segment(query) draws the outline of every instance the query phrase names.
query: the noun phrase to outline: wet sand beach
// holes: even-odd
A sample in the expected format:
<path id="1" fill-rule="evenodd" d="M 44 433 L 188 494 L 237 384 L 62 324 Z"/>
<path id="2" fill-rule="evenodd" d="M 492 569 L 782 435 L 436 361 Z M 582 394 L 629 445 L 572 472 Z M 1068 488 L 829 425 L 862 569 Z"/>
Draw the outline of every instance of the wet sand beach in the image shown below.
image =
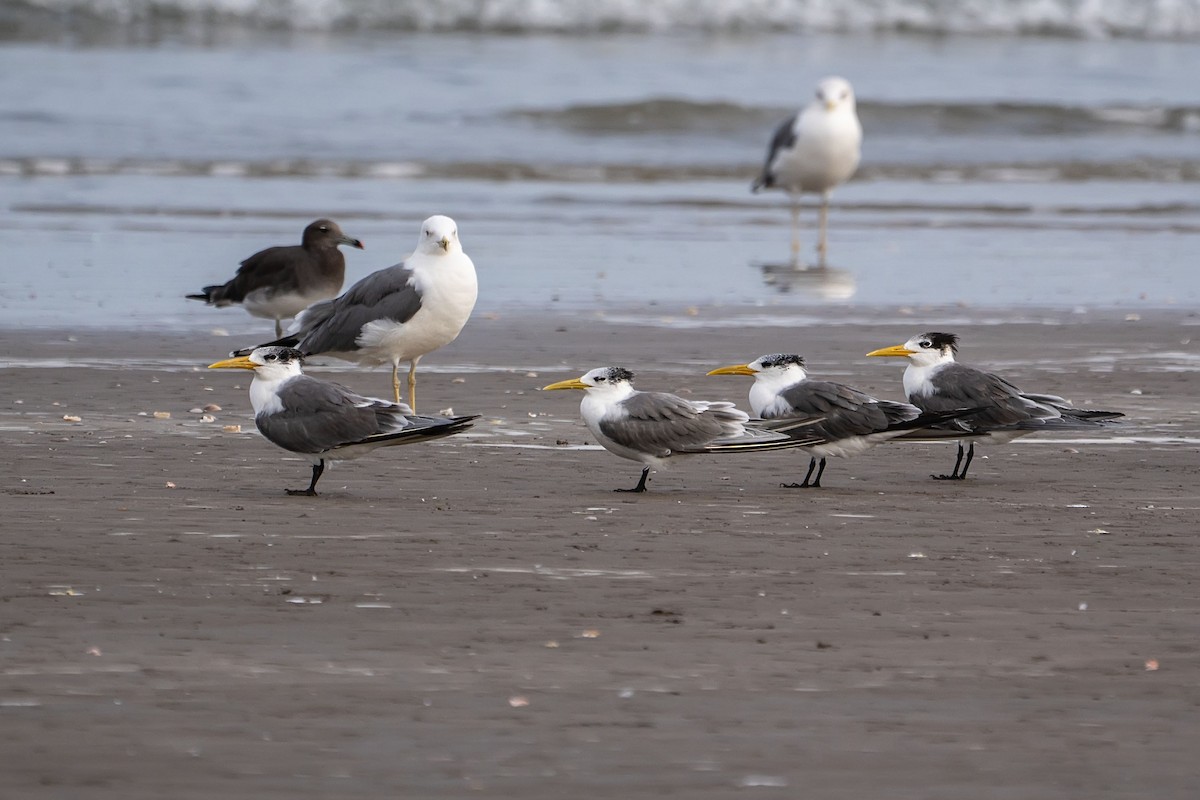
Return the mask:
<path id="1" fill-rule="evenodd" d="M 4 557 L 0 609 L 0 795 L 13 798 L 582 797 L 1192 798 L 1200 778 L 1200 655 L 1197 651 L 1200 412 L 1194 403 L 1200 318 L 1182 312 L 1118 313 L 861 312 L 858 325 L 826 311 L 810 324 L 766 326 L 750 311 L 648 311 L 620 326 L 605 318 L 495 314 L 473 320 L 458 342 L 426 359 L 417 395 L 424 408 L 484 415 L 470 435 L 384 452 L 327 471 L 318 498 L 285 497 L 284 488 L 306 485 L 309 469 L 255 434 L 246 390 L 250 375 L 203 370 L 243 338 L 129 332 L 0 331 L 0 422 Z M 953 445 L 886 445 L 851 460 L 831 459 L 821 491 L 782 490 L 808 463 L 799 453 L 688 460 L 653 476 L 647 495 L 612 494 L 636 481 L 639 466 L 593 448 L 578 418 L 578 393 L 536 391 L 537 386 L 619 362 L 639 373 L 638 386 L 745 403 L 748 380 L 703 376 L 707 369 L 777 351 L 802 352 L 814 373 L 897 399 L 903 365 L 862 355 L 931 327 L 961 334 L 960 361 L 997 370 L 1026 390 L 1062 394 L 1081 406 L 1125 411 L 1127 422 L 1085 442 L 1041 435 L 982 449 L 966 482 L 930 481 L 953 464 Z M 320 361 L 309 368 L 368 394 L 387 395 L 388 375 Z M 211 423 L 189 409 L 218 404 Z"/>

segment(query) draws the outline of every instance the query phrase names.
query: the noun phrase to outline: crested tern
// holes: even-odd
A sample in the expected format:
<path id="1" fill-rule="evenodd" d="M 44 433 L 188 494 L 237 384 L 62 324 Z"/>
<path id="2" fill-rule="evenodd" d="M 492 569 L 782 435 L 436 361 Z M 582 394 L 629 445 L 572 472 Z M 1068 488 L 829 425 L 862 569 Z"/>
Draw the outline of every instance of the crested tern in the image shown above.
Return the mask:
<path id="1" fill-rule="evenodd" d="M 866 355 L 870 357 L 901 357 L 909 360 L 902 379 L 908 401 L 926 411 L 944 411 L 952 408 L 975 407 L 982 409 L 976 413 L 947 422 L 943 427 L 951 432 L 971 439 L 964 464 L 964 448 L 960 437 L 955 465 L 951 473 L 931 476 L 941 480 L 964 480 L 974 455 L 975 439 L 1004 443 L 1021 436 L 1043 430 L 1095 428 L 1125 415 L 1119 412 L 1077 409 L 1060 396 L 1026 393 L 1000 376 L 955 362 L 958 336 L 952 333 L 928 332 L 913 337 L 903 344 L 874 350 Z"/>
<path id="2" fill-rule="evenodd" d="M 620 492 L 644 492 L 650 471 L 661 468 L 665 459 L 680 455 L 768 450 L 794 447 L 821 442 L 820 436 L 804 434 L 801 430 L 808 423 L 799 421 L 751 422 L 749 416 L 730 402 L 691 400 L 667 393 L 638 391 L 632 386 L 633 373 L 621 367 L 602 367 L 590 371 L 578 378 L 561 381 L 545 386 L 543 390 L 579 389 L 586 391 L 579 408 L 585 425 L 603 447 L 617 456 L 644 464 L 640 479 L 633 489 L 615 489 Z"/>
<path id="3" fill-rule="evenodd" d="M 818 247 L 819 266 L 826 266 L 828 211 L 831 191 L 851 177 L 858 167 L 861 156 L 862 128 L 857 115 L 854 91 L 849 82 L 839 77 L 828 77 L 818 82 L 814 100 L 798 113 L 781 124 L 773 135 L 761 174 L 752 184 L 752 192 L 775 188 L 781 189 L 789 195 L 792 217 L 792 260 L 798 264 L 800 256 L 800 201 L 803 192 L 821 193 Z"/>
<path id="4" fill-rule="evenodd" d="M 808 470 L 802 483 L 782 483 L 783 488 L 820 488 L 827 456 L 847 457 L 855 455 L 888 440 L 911 434 L 974 411 L 959 409 L 942 412 L 924 412 L 913 404 L 881 400 L 854 388 L 837 382 L 809 380 L 803 357 L 795 354 L 772 354 L 762 356 L 749 363 L 722 367 L 709 371 L 708 375 L 742 375 L 754 377 L 748 397 L 752 412 L 758 417 L 769 420 L 783 418 L 815 421 L 803 431 L 823 437 L 825 441 L 805 447 L 811 454 Z"/>
<path id="5" fill-rule="evenodd" d="M 218 308 L 239 304 L 252 316 L 274 320 L 276 337 L 283 336 L 282 319 L 294 317 L 313 303 L 335 297 L 342 288 L 345 274 L 345 258 L 337 246 L 343 244 L 364 250 L 362 241 L 344 234 L 336 223 L 328 219 L 317 219 L 305 228 L 300 245 L 270 247 L 258 252 L 242 261 L 234 277 L 224 284 L 205 286 L 200 293 L 187 295 L 188 299 L 199 300 Z"/>
<path id="6" fill-rule="evenodd" d="M 302 371 L 302 353 L 292 348 L 265 345 L 248 354 L 212 363 L 209 369 L 249 369 L 255 372 L 249 391 L 257 427 L 264 437 L 282 449 L 307 456 L 313 464 L 310 486 L 303 490 L 287 489 L 289 495 L 317 496 L 316 486 L 328 462 L 357 458 L 379 448 L 420 442 L 452 435 L 471 427 L 476 416 L 417 416 L 405 405 L 359 395 L 340 385 L 305 375 Z"/>
<path id="7" fill-rule="evenodd" d="M 409 360 L 408 385 L 408 405 L 416 409 L 416 366 L 423 356 L 453 341 L 465 326 L 477 301 L 478 285 L 474 264 L 462 249 L 455 221 L 439 214 L 424 220 L 416 250 L 401 263 L 375 272 L 362 279 L 337 298 L 312 305 L 299 314 L 295 333 L 266 344 L 293 347 L 307 356 L 324 354 L 370 366 L 391 363 L 394 401 L 400 403 L 399 363 Z M 254 348 L 236 351 L 232 355 L 244 355 Z"/>

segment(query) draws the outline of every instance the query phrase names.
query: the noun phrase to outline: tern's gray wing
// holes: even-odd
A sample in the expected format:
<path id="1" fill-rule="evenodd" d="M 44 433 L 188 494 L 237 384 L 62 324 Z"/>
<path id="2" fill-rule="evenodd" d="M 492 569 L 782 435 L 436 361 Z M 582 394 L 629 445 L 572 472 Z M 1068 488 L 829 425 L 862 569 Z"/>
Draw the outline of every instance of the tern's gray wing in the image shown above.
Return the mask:
<path id="1" fill-rule="evenodd" d="M 395 404 L 358 395 L 337 384 L 301 375 L 284 382 L 278 389 L 278 397 L 283 409 L 256 415 L 256 425 L 264 436 L 279 447 L 294 452 L 312 454 L 324 452 L 336 447 L 365 440 L 373 436 L 397 432 L 410 424 L 402 412 L 407 408 Z"/>
<path id="2" fill-rule="evenodd" d="M 1068 407 L 1058 409 L 1062 412 L 1064 420 L 1071 420 L 1075 422 L 1088 424 L 1111 421 L 1121 418 L 1126 415 L 1122 412 L 1082 409 Z"/>
<path id="3" fill-rule="evenodd" d="M 951 364 L 934 374 L 931 381 L 935 390 L 931 395 L 910 397 L 913 403 L 924 410 L 938 412 L 971 407 L 985 409 L 955 421 L 955 425 L 976 431 L 983 431 L 1009 427 L 1042 427 L 1046 420 L 1060 417 L 1060 412 L 1054 408 L 1023 397 L 1015 386 L 998 376 L 961 364 Z"/>
<path id="4" fill-rule="evenodd" d="M 1118 412 L 1075 408 L 1066 400 L 1060 396 L 1028 393 L 1021 393 L 1022 398 L 1040 405 L 1050 407 L 1061 414 L 1060 424 L 1069 424 L 1089 425 L 1093 423 L 1109 421 L 1124 417 L 1124 413 Z"/>
<path id="5" fill-rule="evenodd" d="M 772 169 L 772 165 L 781 149 L 791 148 L 795 143 L 796 139 L 794 127 L 798 115 L 793 115 L 778 126 L 769 145 L 767 154 L 761 174 L 752 185 L 752 193 L 764 188 L 771 188 L 774 184 L 774 175 Z"/>
<path id="6" fill-rule="evenodd" d="M 421 297 L 413 281 L 413 272 L 402 263 L 373 273 L 362 279 L 337 298 L 310 306 L 300 316 L 297 349 L 308 355 L 330 352 L 352 352 L 358 349 L 357 340 L 364 326 L 375 321 L 408 322 L 421 308 Z"/>
<path id="7" fill-rule="evenodd" d="M 770 414 L 764 408 L 763 416 L 785 416 L 803 418 L 822 418 L 808 432 L 818 434 L 831 441 L 852 436 L 861 436 L 893 429 L 918 417 L 921 411 L 910 404 L 879 400 L 854 388 L 836 382 L 820 381 L 805 381 L 788 388 L 780 394 L 783 409 L 778 402 L 771 410 L 778 413 Z"/>
<path id="8" fill-rule="evenodd" d="M 621 445 L 640 452 L 662 456 L 669 455 L 671 451 L 701 447 L 727 433 L 726 426 L 731 422 L 739 422 L 745 419 L 742 413 L 723 408 L 711 408 L 699 410 L 687 400 L 671 394 L 655 392 L 637 392 L 618 404 L 622 413 L 606 417 L 599 422 L 600 433 Z"/>

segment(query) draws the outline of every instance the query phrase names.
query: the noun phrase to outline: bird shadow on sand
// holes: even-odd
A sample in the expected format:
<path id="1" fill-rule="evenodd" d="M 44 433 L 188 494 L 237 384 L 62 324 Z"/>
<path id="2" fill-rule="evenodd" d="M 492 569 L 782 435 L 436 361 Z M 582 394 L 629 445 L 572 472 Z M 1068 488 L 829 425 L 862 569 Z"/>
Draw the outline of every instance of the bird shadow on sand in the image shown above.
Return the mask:
<path id="1" fill-rule="evenodd" d="M 760 272 L 764 284 L 780 294 L 800 294 L 830 301 L 841 301 L 851 299 L 857 292 L 857 284 L 853 273 L 848 270 L 825 265 L 805 265 L 799 261 L 775 262 L 751 261 L 750 266 Z"/>

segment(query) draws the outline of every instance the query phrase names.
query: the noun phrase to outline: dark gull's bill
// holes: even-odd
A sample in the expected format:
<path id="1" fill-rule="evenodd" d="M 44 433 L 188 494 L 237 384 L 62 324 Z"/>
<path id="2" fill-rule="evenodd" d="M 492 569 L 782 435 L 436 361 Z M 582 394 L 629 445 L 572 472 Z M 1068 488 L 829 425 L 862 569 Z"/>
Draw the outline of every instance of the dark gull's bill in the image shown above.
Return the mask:
<path id="1" fill-rule="evenodd" d="M 289 495 L 316 495 L 316 485 L 328 462 L 357 458 L 379 448 L 422 442 L 451 435 L 470 428 L 476 416 L 417 416 L 408 406 L 359 395 L 338 384 L 317 379 L 304 374 L 301 369 L 302 354 L 293 348 L 266 346 L 254 349 L 249 355 L 231 358 L 211 364 L 208 368 L 249 369 L 255 373 L 249 390 L 257 427 L 265 438 L 285 450 L 307 456 L 313 464 L 310 484 L 306 490 L 287 490 Z"/>
<path id="2" fill-rule="evenodd" d="M 318 219 L 305 228 L 300 245 L 272 247 L 258 252 L 243 261 L 234 277 L 224 284 L 205 286 L 199 294 L 186 295 L 188 299 L 199 300 L 217 308 L 238 304 L 253 316 L 274 320 L 276 337 L 283 334 L 281 320 L 292 318 L 313 303 L 335 297 L 342 288 L 345 274 L 345 258 L 337 246 L 342 244 L 363 249 L 362 241 L 345 235 L 336 223 L 327 219 Z"/>
<path id="3" fill-rule="evenodd" d="M 831 190 L 848 180 L 856 171 L 861 155 L 862 129 L 857 115 L 854 91 L 849 82 L 839 77 L 828 77 L 819 82 L 814 100 L 797 114 L 782 123 L 773 135 L 761 174 L 751 185 L 754 193 L 764 189 L 781 189 L 789 195 L 792 214 L 792 261 L 799 266 L 800 253 L 799 224 L 801 195 L 808 192 L 821 194 L 818 252 L 819 266 L 826 265 L 828 208 Z"/>
<path id="4" fill-rule="evenodd" d="M 748 415 L 729 402 L 692 400 L 667 393 L 638 391 L 632 386 L 633 373 L 621 367 L 604 367 L 591 370 L 579 378 L 562 381 L 545 386 L 543 390 L 579 389 L 586 391 L 579 408 L 585 425 L 603 447 L 617 456 L 644 464 L 639 483 L 631 489 L 616 489 L 625 492 L 644 492 L 650 471 L 661 468 L 666 459 L 678 455 L 769 450 L 803 446 L 821 441 L 820 436 L 806 436 L 802 430 L 806 423 L 794 421 L 767 423 L 760 421 L 751 422 Z"/>
<path id="5" fill-rule="evenodd" d="M 974 406 L 982 411 L 935 426 L 972 439 L 963 464 L 964 449 L 960 438 L 955 466 L 951 474 L 933 475 L 935 479 L 960 480 L 965 478 L 974 455 L 975 439 L 1004 443 L 1021 436 L 1043 430 L 1094 429 L 1123 416 L 1120 412 L 1077 409 L 1060 396 L 1026 393 L 999 376 L 955 362 L 958 336 L 952 333 L 928 332 L 913 337 L 903 344 L 876 350 L 866 354 L 871 357 L 901 357 L 909 360 L 902 379 L 908 401 L 925 411 L 934 412 Z"/>
<path id="6" fill-rule="evenodd" d="M 360 280 L 338 298 L 310 306 L 299 315 L 295 332 L 268 345 L 293 347 L 307 356 L 324 354 L 370 366 L 391 363 L 394 401 L 400 403 L 399 363 L 410 361 L 408 377 L 409 405 L 415 409 L 416 366 L 422 356 L 453 341 L 463 329 L 475 306 L 478 288 L 474 262 L 463 251 L 454 219 L 438 215 L 424 220 L 416 250 L 400 264 L 377 271 Z M 233 355 L 245 355 L 250 349 L 237 351 Z"/>
<path id="7" fill-rule="evenodd" d="M 782 483 L 785 488 L 820 488 L 827 456 L 847 457 L 855 455 L 891 439 L 921 431 L 977 410 L 961 409 L 939 412 L 924 412 L 913 404 L 882 400 L 838 382 L 809 380 L 803 357 L 795 354 L 772 354 L 762 356 L 748 363 L 713 369 L 708 375 L 747 375 L 755 379 L 749 391 L 749 404 L 753 413 L 764 420 L 793 419 L 811 423 L 802 429 L 805 434 L 822 437 L 823 441 L 804 448 L 811 454 L 808 470 L 802 483 Z"/>

